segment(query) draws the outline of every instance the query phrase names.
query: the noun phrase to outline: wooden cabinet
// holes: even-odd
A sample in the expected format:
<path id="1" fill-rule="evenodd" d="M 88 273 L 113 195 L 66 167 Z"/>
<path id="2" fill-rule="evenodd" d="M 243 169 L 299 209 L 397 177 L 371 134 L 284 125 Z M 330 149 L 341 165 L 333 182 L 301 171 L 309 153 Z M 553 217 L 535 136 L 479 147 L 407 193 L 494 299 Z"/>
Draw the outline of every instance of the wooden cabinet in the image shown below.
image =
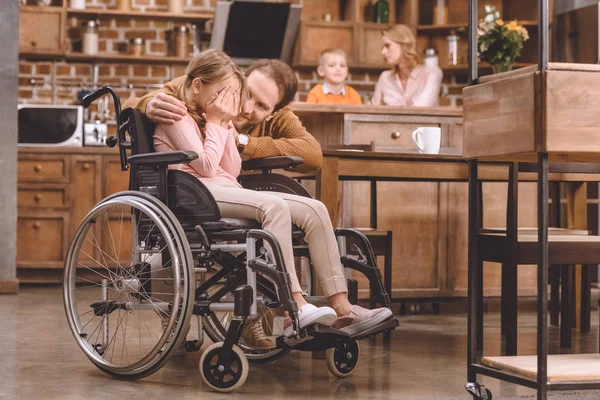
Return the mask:
<path id="1" fill-rule="evenodd" d="M 80 223 L 91 209 L 103 198 L 114 192 L 127 189 L 129 173 L 120 171 L 119 158 L 112 149 L 98 148 L 23 148 L 19 150 L 18 173 L 17 265 L 17 273 L 20 281 L 26 283 L 61 283 L 64 260 L 71 239 Z M 94 236 L 99 239 L 97 244 L 89 242 L 84 245 L 84 250 L 92 257 L 98 256 L 99 249 L 107 247 L 101 241 L 104 226 L 95 226 Z"/>
<path id="2" fill-rule="evenodd" d="M 64 53 L 65 14 L 62 7 L 50 7 L 46 8 L 34 7 L 21 7 L 19 15 L 19 53 L 57 54 Z"/>

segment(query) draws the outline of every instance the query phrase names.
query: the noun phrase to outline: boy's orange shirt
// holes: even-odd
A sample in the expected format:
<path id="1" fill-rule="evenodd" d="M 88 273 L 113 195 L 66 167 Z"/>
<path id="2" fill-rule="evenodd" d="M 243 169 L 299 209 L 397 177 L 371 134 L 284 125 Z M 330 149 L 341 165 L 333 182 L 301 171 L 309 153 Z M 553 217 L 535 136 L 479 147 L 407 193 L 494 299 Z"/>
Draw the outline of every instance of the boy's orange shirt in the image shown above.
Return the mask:
<path id="1" fill-rule="evenodd" d="M 307 97 L 307 102 L 310 103 L 333 104 L 363 104 L 362 99 L 358 92 L 348 85 L 344 85 L 341 94 L 334 94 L 330 92 L 325 84 L 318 84 L 310 91 Z"/>

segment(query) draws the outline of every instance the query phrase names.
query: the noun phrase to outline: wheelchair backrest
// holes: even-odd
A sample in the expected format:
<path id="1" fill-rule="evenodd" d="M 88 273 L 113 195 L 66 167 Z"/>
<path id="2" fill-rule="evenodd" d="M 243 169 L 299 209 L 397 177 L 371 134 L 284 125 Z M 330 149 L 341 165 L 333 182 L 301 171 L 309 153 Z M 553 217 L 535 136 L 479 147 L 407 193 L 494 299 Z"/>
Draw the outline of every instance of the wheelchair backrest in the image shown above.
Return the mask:
<path id="1" fill-rule="evenodd" d="M 178 220 L 189 222 L 192 231 L 195 224 L 208 221 L 216 221 L 222 218 L 217 204 L 213 197 L 201 181 L 186 172 L 178 170 L 168 170 L 166 199 L 162 199 L 174 213 Z M 129 133 L 131 144 L 131 155 L 151 153 L 155 152 L 153 137 L 156 125 L 136 109 L 129 108 L 122 111 L 122 121 L 126 121 L 124 127 Z M 160 183 L 159 172 L 155 167 L 131 167 L 129 189 L 147 192 L 160 198 L 158 187 Z"/>
<path id="2" fill-rule="evenodd" d="M 148 119 L 147 117 L 137 110 L 132 108 L 123 110 L 123 120 L 129 119 L 128 130 L 130 137 L 132 149 L 132 155 L 149 153 L 153 153 L 155 151 L 153 143 L 153 137 L 155 129 L 155 124 Z"/>

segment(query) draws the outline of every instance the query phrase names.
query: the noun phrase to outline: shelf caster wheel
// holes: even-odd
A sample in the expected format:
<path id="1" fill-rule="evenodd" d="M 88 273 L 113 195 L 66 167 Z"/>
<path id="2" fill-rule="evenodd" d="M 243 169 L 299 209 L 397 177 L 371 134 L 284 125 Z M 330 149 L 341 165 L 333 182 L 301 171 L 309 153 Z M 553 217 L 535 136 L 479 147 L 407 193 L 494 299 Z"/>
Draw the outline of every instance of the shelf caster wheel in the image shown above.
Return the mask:
<path id="1" fill-rule="evenodd" d="M 225 364 L 220 364 L 218 361 L 223 346 L 223 342 L 219 342 L 210 346 L 203 352 L 199 362 L 199 366 L 200 372 L 203 382 L 213 390 L 219 392 L 231 392 L 243 386 L 248 376 L 249 365 L 245 353 L 236 345 L 233 346 L 229 361 Z"/>
<path id="2" fill-rule="evenodd" d="M 477 383 L 468 383 L 465 387 L 468 393 L 472 395 L 474 400 L 492 400 L 492 394 L 490 390 L 481 385 Z"/>
<path id="3" fill-rule="evenodd" d="M 358 363 L 360 351 L 358 342 L 352 340 L 351 341 L 339 344 L 333 348 L 328 349 L 326 353 L 326 363 L 329 370 L 333 375 L 339 378 L 343 378 L 350 375 Z"/>

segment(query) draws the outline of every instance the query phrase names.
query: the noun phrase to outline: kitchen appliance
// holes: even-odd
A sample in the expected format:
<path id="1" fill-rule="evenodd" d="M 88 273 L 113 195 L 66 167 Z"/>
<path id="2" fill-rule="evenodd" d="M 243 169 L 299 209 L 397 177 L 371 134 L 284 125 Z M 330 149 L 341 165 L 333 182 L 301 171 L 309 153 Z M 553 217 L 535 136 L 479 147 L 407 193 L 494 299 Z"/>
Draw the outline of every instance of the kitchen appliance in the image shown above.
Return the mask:
<path id="1" fill-rule="evenodd" d="M 84 146 L 101 146 L 105 145 L 105 141 L 107 137 L 107 124 L 98 120 L 91 123 L 84 123 Z"/>
<path id="2" fill-rule="evenodd" d="M 19 146 L 82 146 L 83 138 L 83 107 L 70 105 L 52 105 L 18 104 L 18 142 Z"/>
<path id="3" fill-rule="evenodd" d="M 256 0 L 236 0 L 232 1 L 218 1 L 216 9 L 210 48 L 224 51 L 239 65 L 248 65 L 258 58 L 279 59 L 285 62 L 290 62 L 300 23 L 302 5 L 277 2 L 272 2 Z"/>

